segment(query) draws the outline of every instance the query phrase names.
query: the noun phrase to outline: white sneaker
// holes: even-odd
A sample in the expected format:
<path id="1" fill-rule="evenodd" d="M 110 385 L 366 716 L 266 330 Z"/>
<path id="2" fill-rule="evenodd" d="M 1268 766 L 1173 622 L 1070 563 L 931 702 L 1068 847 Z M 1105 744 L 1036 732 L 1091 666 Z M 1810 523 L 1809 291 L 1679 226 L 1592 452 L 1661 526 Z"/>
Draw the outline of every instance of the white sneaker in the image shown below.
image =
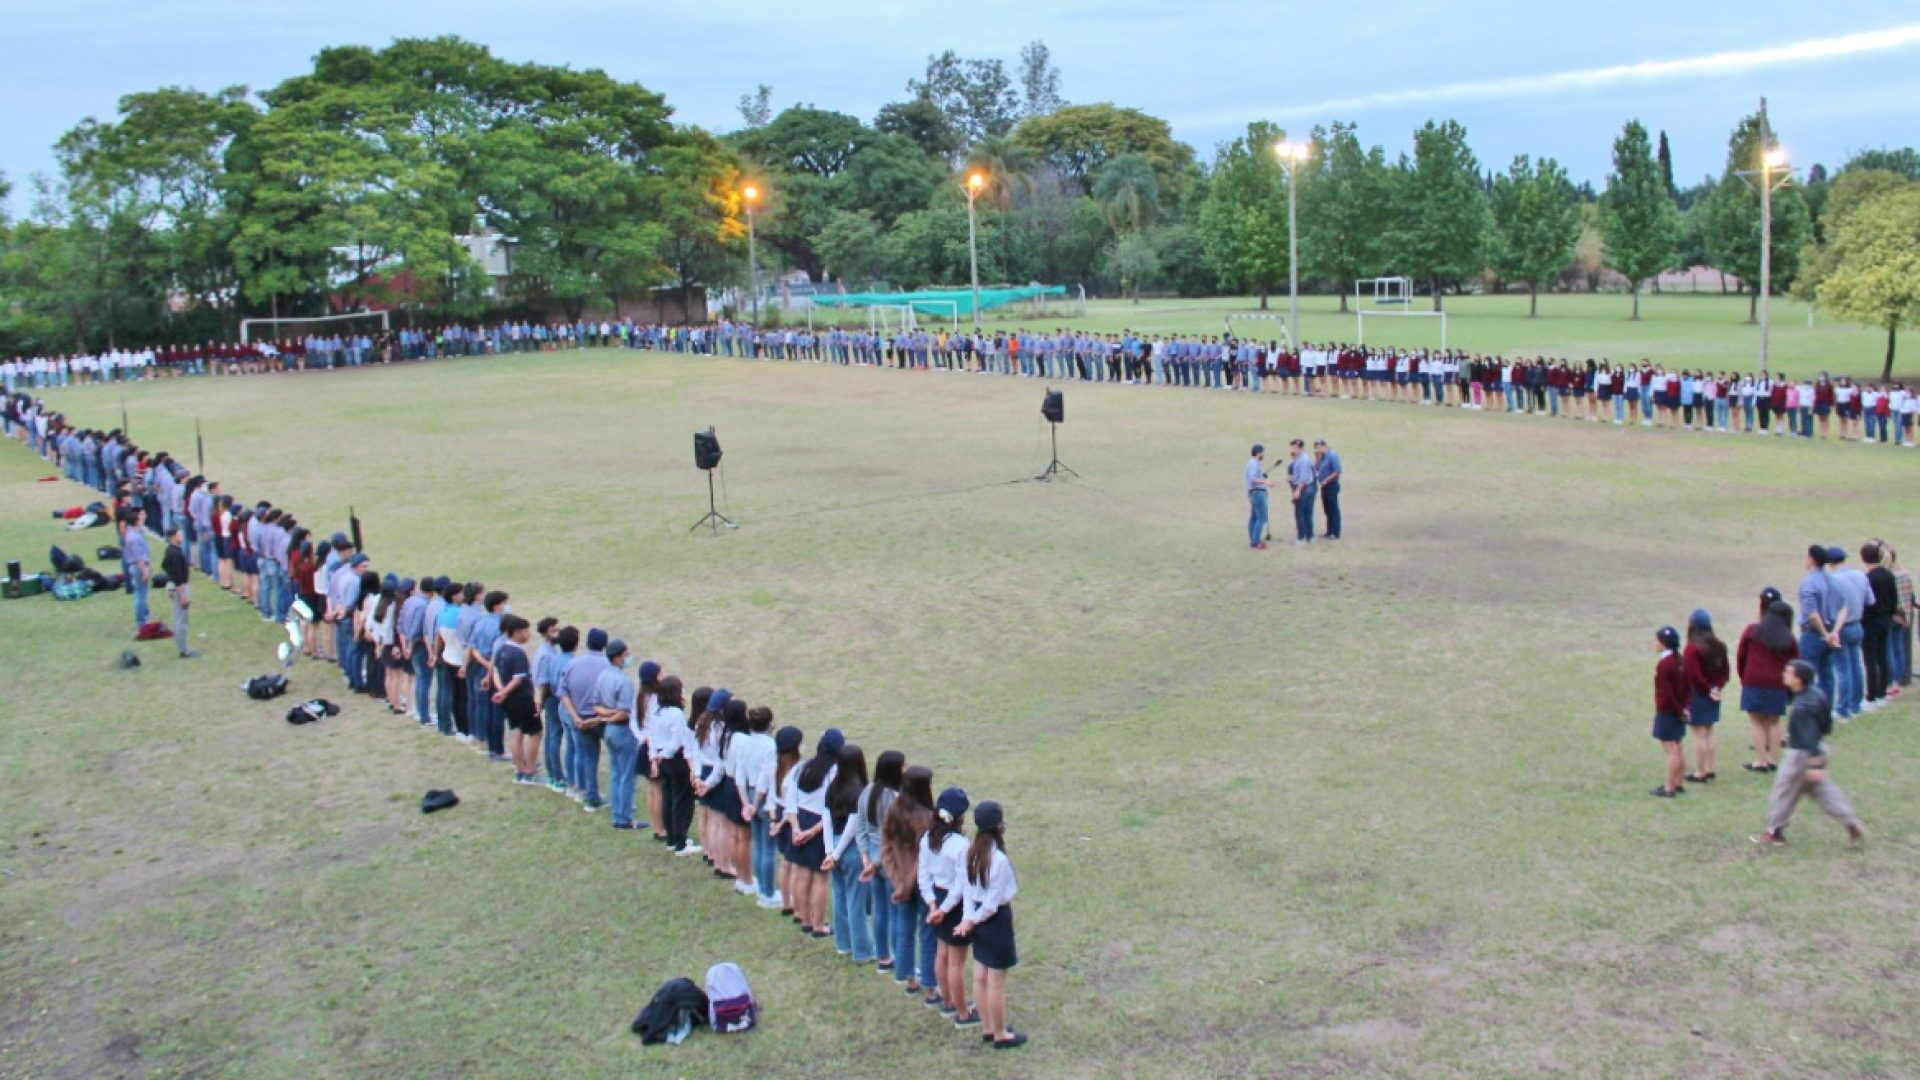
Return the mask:
<path id="1" fill-rule="evenodd" d="M 734 883 L 734 891 L 742 895 L 757 897 L 757 890 L 754 885 L 736 880 Z"/>
<path id="2" fill-rule="evenodd" d="M 685 846 L 673 853 L 682 857 L 700 854 L 703 849 L 696 843 L 688 842 Z"/>
<path id="3" fill-rule="evenodd" d="M 778 909 L 782 907 L 784 903 L 783 899 L 777 890 L 771 897 L 760 897 L 757 903 L 759 907 L 767 909 Z"/>

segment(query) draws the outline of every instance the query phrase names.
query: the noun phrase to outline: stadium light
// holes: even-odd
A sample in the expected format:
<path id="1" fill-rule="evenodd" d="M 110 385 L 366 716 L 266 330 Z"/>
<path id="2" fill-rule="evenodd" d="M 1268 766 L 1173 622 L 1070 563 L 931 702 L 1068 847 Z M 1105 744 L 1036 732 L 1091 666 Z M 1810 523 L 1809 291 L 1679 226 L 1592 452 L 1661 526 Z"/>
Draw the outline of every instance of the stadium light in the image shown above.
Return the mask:
<path id="1" fill-rule="evenodd" d="M 757 330 L 758 324 L 757 260 L 755 238 L 754 206 L 760 195 L 760 190 L 754 183 L 748 183 L 741 189 L 746 212 L 749 236 L 749 283 L 750 319 Z"/>
<path id="2" fill-rule="evenodd" d="M 967 198 L 969 229 L 969 246 L 973 328 L 977 334 L 980 329 L 980 292 L 977 253 L 977 233 L 975 205 L 977 198 L 986 186 L 987 179 L 983 171 L 976 169 L 969 173 L 964 186 Z"/>
<path id="3" fill-rule="evenodd" d="M 1274 149 L 1286 176 L 1288 199 L 1289 253 L 1289 306 L 1288 331 L 1292 344 L 1297 352 L 1300 340 L 1297 262 L 1297 165 L 1307 159 L 1311 151 L 1311 143 L 1282 140 L 1275 144 Z"/>
<path id="4" fill-rule="evenodd" d="M 1760 330 L 1760 371 L 1770 371 L 1770 316 L 1772 221 L 1772 195 L 1775 189 L 1791 181 L 1792 173 L 1787 152 L 1774 145 L 1767 113 L 1767 100 L 1762 96 L 1758 112 L 1760 156 L 1757 169 L 1738 170 L 1738 175 L 1757 189 L 1761 202 L 1760 277 L 1757 301 Z"/>

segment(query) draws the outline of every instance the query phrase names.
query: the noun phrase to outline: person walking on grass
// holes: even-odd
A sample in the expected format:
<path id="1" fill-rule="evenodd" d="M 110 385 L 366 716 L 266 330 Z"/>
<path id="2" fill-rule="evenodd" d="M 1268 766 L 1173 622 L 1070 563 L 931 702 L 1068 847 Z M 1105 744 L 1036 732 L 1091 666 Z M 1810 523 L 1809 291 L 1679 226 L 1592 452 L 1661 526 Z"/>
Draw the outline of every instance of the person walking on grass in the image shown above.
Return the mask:
<path id="1" fill-rule="evenodd" d="M 1799 657 L 1799 649 L 1793 633 L 1793 611 L 1770 586 L 1760 593 L 1760 619 L 1744 628 L 1736 649 L 1735 666 L 1741 682 L 1741 708 L 1749 718 L 1753 739 L 1754 759 L 1744 767 L 1750 772 L 1769 773 L 1777 771 L 1781 749 L 1781 719 L 1786 713 L 1789 697 L 1784 680 L 1786 666 Z"/>
<path id="2" fill-rule="evenodd" d="M 1651 735 L 1660 743 L 1665 759 L 1665 775 L 1663 784 L 1652 789 L 1650 794 L 1664 799 L 1685 793 L 1682 782 L 1685 770 L 1683 742 L 1686 736 L 1687 709 L 1691 693 L 1679 652 L 1681 645 L 1679 632 L 1668 625 L 1657 632 L 1656 639 L 1659 655 L 1654 678 L 1655 713 Z"/>
<path id="3" fill-rule="evenodd" d="M 1251 455 L 1244 469 L 1244 482 L 1250 505 L 1250 515 L 1248 529 L 1250 547 L 1255 550 L 1268 550 L 1264 538 L 1268 520 L 1268 489 L 1272 486 L 1263 467 L 1264 444 L 1254 443 L 1251 449 Z"/>
<path id="4" fill-rule="evenodd" d="M 1714 632 L 1709 614 L 1703 609 L 1696 609 L 1690 617 L 1682 663 L 1689 684 L 1688 727 L 1693 738 L 1695 771 L 1684 778 L 1690 783 L 1710 783 L 1717 779 L 1715 730 L 1719 719 L 1722 693 L 1730 677 L 1727 649 Z"/>
<path id="5" fill-rule="evenodd" d="M 1786 753 L 1769 796 L 1767 829 L 1751 838 L 1755 843 L 1770 847 L 1786 844 L 1784 831 L 1800 798 L 1807 795 L 1846 829 L 1850 841 L 1858 845 L 1865 837 L 1865 828 L 1841 789 L 1826 776 L 1829 759 L 1824 739 L 1831 734 L 1834 719 L 1827 697 L 1813 684 L 1817 673 L 1805 660 L 1795 660 L 1788 667 L 1785 681 L 1793 696 L 1789 714 Z"/>

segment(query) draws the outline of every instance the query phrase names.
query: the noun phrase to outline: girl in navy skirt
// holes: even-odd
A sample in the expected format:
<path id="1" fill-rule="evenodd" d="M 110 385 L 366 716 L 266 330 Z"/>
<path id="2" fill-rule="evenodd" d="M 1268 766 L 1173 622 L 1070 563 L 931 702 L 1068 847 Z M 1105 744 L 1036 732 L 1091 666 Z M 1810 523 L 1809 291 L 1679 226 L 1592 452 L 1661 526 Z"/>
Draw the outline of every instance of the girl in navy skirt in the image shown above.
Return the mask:
<path id="1" fill-rule="evenodd" d="M 730 766 L 730 758 L 734 751 L 736 737 L 744 737 L 747 727 L 748 704 L 742 699 L 730 697 L 716 724 L 717 736 L 714 746 L 715 755 L 721 763 L 718 771 L 709 781 L 708 801 L 710 828 L 718 847 L 716 857 L 722 864 L 717 876 L 737 879 L 751 874 L 743 867 L 750 867 L 751 854 L 750 837 L 740 818 L 741 804 L 740 791 Z"/>
<path id="2" fill-rule="evenodd" d="M 779 858 L 777 873 L 779 893 L 782 899 L 781 914 L 793 917 L 796 923 L 803 921 L 797 912 L 798 884 L 796 866 L 793 860 L 789 823 L 793 814 L 793 802 L 798 774 L 799 752 L 803 742 L 803 731 L 790 725 L 780 729 L 775 736 L 776 752 L 774 779 L 767 805 L 768 831 Z"/>
<path id="3" fill-rule="evenodd" d="M 1714 632 L 1709 614 L 1703 609 L 1696 609 L 1690 617 L 1687 642 L 1682 658 L 1683 668 L 1689 684 L 1688 724 L 1694 739 L 1695 771 L 1684 778 L 1689 782 L 1710 783 L 1717 777 L 1715 755 L 1716 746 L 1715 727 L 1719 719 L 1721 698 L 1731 672 L 1725 645 Z"/>
<path id="4" fill-rule="evenodd" d="M 1681 645 L 1678 631 L 1669 625 L 1657 631 L 1656 640 L 1660 653 L 1654 680 L 1655 714 L 1652 727 L 1653 737 L 1660 742 L 1665 758 L 1665 783 L 1649 792 L 1655 797 L 1670 798 L 1683 792 L 1685 722 L 1690 689 L 1678 651 Z"/>
<path id="5" fill-rule="evenodd" d="M 967 847 L 963 829 L 969 801 L 963 789 L 950 786 L 939 795 L 933 817 L 919 853 L 918 877 L 921 894 L 928 907 L 927 923 L 934 928 L 936 939 L 936 973 L 939 996 L 926 999 L 928 1006 L 938 1006 L 943 1014 L 954 1016 L 957 1027 L 979 1024 L 979 1017 L 967 1007 L 965 969 L 967 950 L 965 943 L 955 937 L 954 931 L 960 921 Z"/>
<path id="6" fill-rule="evenodd" d="M 1004 816 L 998 803 L 984 800 L 975 811 L 976 835 L 967 853 L 962 922 L 954 931 L 959 939 L 971 941 L 974 965 L 975 1002 L 986 1028 L 983 1038 L 997 1049 L 1012 1049 L 1025 1044 L 1027 1035 L 1013 1031 L 1007 1024 L 1005 990 L 1007 972 L 1018 963 L 1012 904 L 1018 884 L 1004 845 Z"/>
<path id="7" fill-rule="evenodd" d="M 829 937 L 826 916 L 829 890 L 823 866 L 826 852 L 833 842 L 830 820 L 827 816 L 826 795 L 838 770 L 838 757 L 845 740 L 837 728 L 829 728 L 817 742 L 815 756 L 799 769 L 796 779 L 792 820 L 792 846 L 798 889 L 795 911 L 802 916 L 802 927 L 814 938 Z"/>
<path id="8" fill-rule="evenodd" d="M 731 877 L 731 848 L 722 832 L 716 808 L 725 767 L 718 751 L 723 730 L 722 713 L 731 700 L 730 690 L 718 688 L 711 693 L 704 709 L 695 714 L 692 748 L 689 758 L 691 785 L 696 798 L 698 822 L 698 842 L 705 852 L 703 859 L 722 877 Z"/>
<path id="9" fill-rule="evenodd" d="M 1790 702 L 1784 679 L 1786 666 L 1800 656 L 1793 623 L 1793 609 L 1781 599 L 1779 591 L 1768 586 L 1760 595 L 1760 619 L 1743 630 L 1737 646 L 1735 666 L 1742 684 L 1741 707 L 1751 724 L 1755 759 L 1744 767 L 1750 772 L 1769 773 L 1777 771 L 1782 751 L 1781 721 Z"/>

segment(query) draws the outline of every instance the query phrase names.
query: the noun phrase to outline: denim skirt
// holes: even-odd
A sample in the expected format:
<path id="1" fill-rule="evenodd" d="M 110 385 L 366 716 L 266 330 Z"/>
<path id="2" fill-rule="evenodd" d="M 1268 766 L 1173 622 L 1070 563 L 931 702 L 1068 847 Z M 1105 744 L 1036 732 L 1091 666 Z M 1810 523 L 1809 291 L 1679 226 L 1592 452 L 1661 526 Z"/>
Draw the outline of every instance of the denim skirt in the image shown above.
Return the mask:
<path id="1" fill-rule="evenodd" d="M 1664 742 L 1676 742 L 1683 741 L 1686 735 L 1686 724 L 1681 718 L 1670 714 L 1657 713 L 1653 719 L 1652 734 L 1655 739 Z"/>
<path id="2" fill-rule="evenodd" d="M 1712 726 L 1718 723 L 1720 718 L 1721 703 L 1706 695 L 1695 693 L 1692 698 L 1689 707 L 1688 724 L 1699 726 Z"/>
<path id="3" fill-rule="evenodd" d="M 1789 696 L 1786 690 L 1779 688 L 1742 687 L 1740 706 L 1743 712 L 1764 716 L 1780 717 L 1785 714 L 1789 701 Z"/>

